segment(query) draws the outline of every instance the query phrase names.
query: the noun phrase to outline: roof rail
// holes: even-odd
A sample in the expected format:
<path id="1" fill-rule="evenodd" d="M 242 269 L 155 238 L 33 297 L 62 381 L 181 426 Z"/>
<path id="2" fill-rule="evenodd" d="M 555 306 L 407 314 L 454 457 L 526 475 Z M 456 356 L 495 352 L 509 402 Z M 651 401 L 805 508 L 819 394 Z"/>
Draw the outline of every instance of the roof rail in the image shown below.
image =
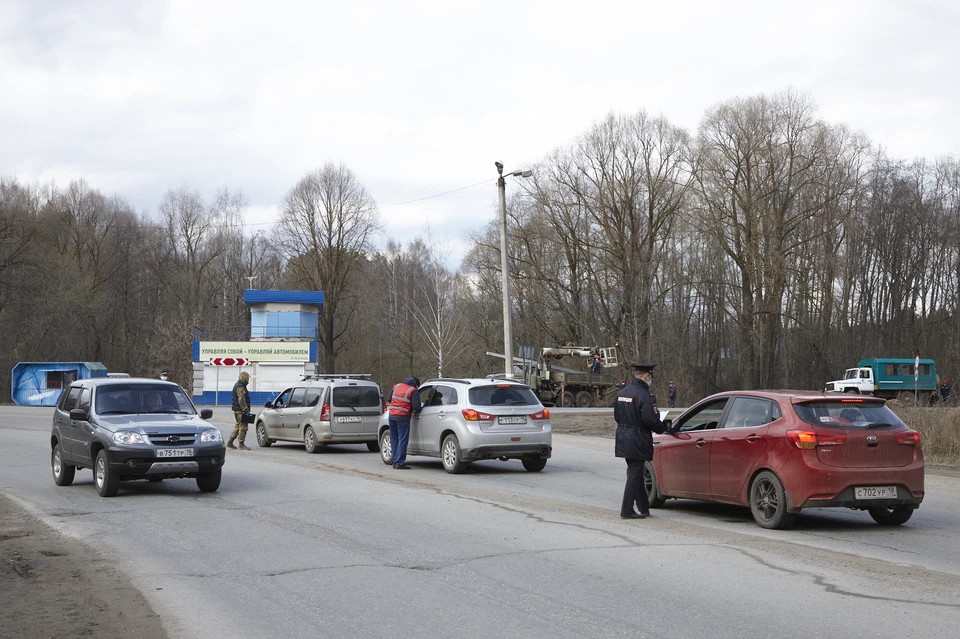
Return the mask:
<path id="1" fill-rule="evenodd" d="M 327 379 L 370 379 L 373 374 L 344 373 L 339 374 L 316 374 L 304 375 L 301 381 Z"/>
<path id="2" fill-rule="evenodd" d="M 467 379 L 453 378 L 432 378 L 427 380 L 423 384 L 434 382 L 450 382 L 461 383 L 469 385 L 470 383 Z"/>

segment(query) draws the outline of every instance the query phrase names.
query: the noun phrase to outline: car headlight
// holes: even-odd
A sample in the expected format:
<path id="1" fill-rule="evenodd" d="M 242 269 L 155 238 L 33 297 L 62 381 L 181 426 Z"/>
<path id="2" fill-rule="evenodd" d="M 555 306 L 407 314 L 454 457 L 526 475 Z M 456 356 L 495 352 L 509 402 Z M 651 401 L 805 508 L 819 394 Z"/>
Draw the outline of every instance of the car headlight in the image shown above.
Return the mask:
<path id="1" fill-rule="evenodd" d="M 201 443 L 210 442 L 223 442 L 222 435 L 219 430 L 215 429 L 210 429 L 202 432 L 201 434 L 200 441 Z"/>
<path id="2" fill-rule="evenodd" d="M 114 443 L 123 445 L 136 444 L 148 444 L 149 442 L 145 435 L 132 431 L 117 431 L 111 436 Z"/>

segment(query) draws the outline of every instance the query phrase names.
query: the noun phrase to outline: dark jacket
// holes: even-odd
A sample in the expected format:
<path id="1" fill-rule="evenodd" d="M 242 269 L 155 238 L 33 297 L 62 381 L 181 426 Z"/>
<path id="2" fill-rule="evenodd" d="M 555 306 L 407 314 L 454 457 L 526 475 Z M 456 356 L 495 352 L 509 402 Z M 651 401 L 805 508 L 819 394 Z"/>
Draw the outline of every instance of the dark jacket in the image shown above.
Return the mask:
<path id="1" fill-rule="evenodd" d="M 238 380 L 232 391 L 232 410 L 235 412 L 245 412 L 249 411 L 250 405 L 250 398 L 245 384 Z"/>
<path id="2" fill-rule="evenodd" d="M 666 427 L 659 418 L 655 396 L 650 392 L 648 384 L 639 378 L 635 379 L 618 393 L 614 408 L 614 416 L 617 423 L 615 453 L 617 457 L 649 461 L 653 459 L 654 451 L 652 433 L 663 433 Z"/>

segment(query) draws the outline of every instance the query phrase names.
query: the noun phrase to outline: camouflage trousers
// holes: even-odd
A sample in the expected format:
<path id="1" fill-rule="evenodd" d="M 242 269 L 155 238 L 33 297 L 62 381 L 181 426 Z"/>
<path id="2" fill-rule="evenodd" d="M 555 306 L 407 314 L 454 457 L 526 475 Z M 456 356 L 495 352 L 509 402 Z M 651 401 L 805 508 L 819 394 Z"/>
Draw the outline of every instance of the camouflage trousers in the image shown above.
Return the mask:
<path id="1" fill-rule="evenodd" d="M 234 412 L 236 421 L 236 425 L 230 436 L 230 440 L 238 439 L 240 443 L 244 443 L 248 428 L 248 424 L 242 422 L 243 412 Z"/>

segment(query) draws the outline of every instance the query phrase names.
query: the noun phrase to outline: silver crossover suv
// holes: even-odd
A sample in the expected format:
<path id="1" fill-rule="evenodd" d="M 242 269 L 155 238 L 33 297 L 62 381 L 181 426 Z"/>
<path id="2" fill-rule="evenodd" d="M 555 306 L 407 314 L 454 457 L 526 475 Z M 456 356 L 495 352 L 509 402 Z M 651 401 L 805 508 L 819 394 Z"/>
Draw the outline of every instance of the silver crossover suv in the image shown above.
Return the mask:
<path id="1" fill-rule="evenodd" d="M 310 376 L 279 394 L 275 399 L 265 404 L 265 408 L 257 415 L 255 428 L 258 445 L 267 448 L 277 441 L 302 442 L 309 453 L 317 453 L 327 444 L 350 443 L 365 443 L 370 452 L 377 452 L 377 428 L 383 408 L 383 399 L 380 387 L 365 374 L 332 374 Z"/>
<path id="2" fill-rule="evenodd" d="M 487 459 L 520 459 L 525 469 L 532 472 L 542 471 L 552 453 L 552 431 L 548 412 L 528 386 L 517 381 L 504 379 L 442 379 L 430 379 L 419 388 L 423 411 L 412 417 L 407 454 L 441 458 L 445 470 L 450 473 L 461 473 L 469 462 Z M 392 453 L 388 425 L 388 412 L 384 412 L 379 424 L 379 437 L 381 457 L 385 464 L 392 464 Z"/>

